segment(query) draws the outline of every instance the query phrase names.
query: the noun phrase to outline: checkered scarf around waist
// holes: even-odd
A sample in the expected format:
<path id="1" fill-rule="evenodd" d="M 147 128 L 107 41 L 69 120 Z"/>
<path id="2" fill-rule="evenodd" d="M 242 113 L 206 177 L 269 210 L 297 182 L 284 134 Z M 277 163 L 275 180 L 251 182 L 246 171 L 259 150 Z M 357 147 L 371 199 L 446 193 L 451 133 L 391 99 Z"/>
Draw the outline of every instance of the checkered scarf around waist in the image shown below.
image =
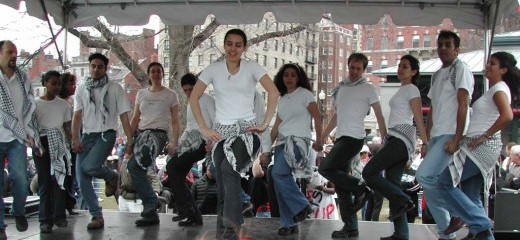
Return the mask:
<path id="1" fill-rule="evenodd" d="M 416 136 L 416 127 L 412 125 L 408 124 L 398 124 L 388 129 L 388 136 L 392 136 L 398 138 L 404 142 L 406 146 L 409 156 L 409 160 L 413 159 L 414 154 L 415 150 Z"/>
<path id="2" fill-rule="evenodd" d="M 312 177 L 313 172 L 314 162 L 309 159 L 309 148 L 311 143 L 311 139 L 309 138 L 293 136 L 293 135 L 288 136 L 284 136 L 279 134 L 277 138 L 277 142 L 276 146 L 284 144 L 284 156 L 285 160 L 291 169 L 294 174 L 296 178 L 308 178 Z M 297 159 L 295 153 L 295 148 L 299 149 L 301 155 L 301 159 Z"/>
<path id="3" fill-rule="evenodd" d="M 481 136 L 467 137 L 462 140 L 459 151 L 456 152 L 451 159 L 449 165 L 450 172 L 454 186 L 458 185 L 460 182 L 463 169 L 467 157 L 469 157 L 479 169 L 484 179 L 485 192 L 488 193 L 491 186 L 494 167 L 499 158 L 502 145 L 500 132 L 496 132 L 487 140 L 479 145 L 474 149 L 470 149 L 469 145 L 472 141 Z"/>
<path id="4" fill-rule="evenodd" d="M 240 120 L 233 124 L 229 125 L 224 125 L 216 122 L 215 131 L 221 134 L 222 140 L 220 141 L 224 141 L 223 147 L 225 156 L 235 171 L 241 175 L 242 177 L 246 177 L 247 170 L 252 166 L 253 160 L 257 157 L 258 151 L 254 152 L 253 144 L 255 135 L 259 138 L 257 133 L 245 131 L 249 128 L 257 126 L 256 118 L 250 121 Z M 241 169 L 237 169 L 237 160 L 235 156 L 231 147 L 237 138 L 240 138 L 245 144 L 248 153 L 250 157 L 251 155 L 250 163 L 245 166 Z M 213 144 L 212 157 L 214 157 L 214 153 L 218 143 Z"/>
<path id="5" fill-rule="evenodd" d="M 133 154 L 139 167 L 145 171 L 149 165 L 155 165 L 155 160 L 158 155 L 161 154 L 168 140 L 168 136 L 166 131 L 158 130 L 146 129 L 148 130 L 138 130 L 134 140 Z M 150 164 L 145 164 L 143 160 L 147 158 L 151 159 Z M 143 152 L 143 149 L 145 146 L 150 150 Z"/>
<path id="6" fill-rule="evenodd" d="M 35 111 L 36 105 L 28 98 L 32 96 L 32 89 L 29 89 L 29 94 L 26 90 L 20 70 L 16 67 L 15 72 L 16 77 L 15 81 L 19 84 L 23 94 L 23 102 L 22 115 L 20 120 L 15 111 L 13 102 L 8 91 L 8 88 L 5 82 L 0 83 L 0 117 L 4 127 L 12 131 L 18 141 L 28 146 L 26 139 L 29 134 L 34 140 L 35 147 L 41 149 L 38 127 Z"/>
<path id="7" fill-rule="evenodd" d="M 193 129 L 191 130 L 185 131 L 181 137 L 181 138 L 177 149 L 179 157 L 185 153 L 194 151 L 200 147 L 201 145 L 205 143 L 205 141 L 202 134 L 201 133 L 198 129 Z"/>
<path id="8" fill-rule="evenodd" d="M 61 189 L 65 190 L 64 185 L 64 181 L 66 176 L 71 174 L 71 156 L 65 134 L 62 128 L 52 128 L 48 129 L 40 129 L 40 135 L 46 135 L 48 142 L 48 147 L 47 151 L 49 152 L 51 166 L 50 170 L 50 174 L 54 176 L 57 182 Z"/>

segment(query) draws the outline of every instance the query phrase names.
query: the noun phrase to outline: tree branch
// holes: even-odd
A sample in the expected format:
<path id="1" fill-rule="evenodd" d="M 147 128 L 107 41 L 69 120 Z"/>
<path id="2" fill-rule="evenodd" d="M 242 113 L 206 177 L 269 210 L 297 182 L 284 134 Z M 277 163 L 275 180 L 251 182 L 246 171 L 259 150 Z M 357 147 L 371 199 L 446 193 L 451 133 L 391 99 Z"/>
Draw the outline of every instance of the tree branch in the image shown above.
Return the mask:
<path id="1" fill-rule="evenodd" d="M 190 46 L 191 52 L 190 50 L 190 54 L 195 48 L 199 47 L 201 43 L 208 39 L 216 30 L 220 25 L 213 19 L 204 30 L 195 36 L 193 38 L 193 42 L 190 38 L 188 41 L 190 41 L 186 43 L 186 46 Z"/>

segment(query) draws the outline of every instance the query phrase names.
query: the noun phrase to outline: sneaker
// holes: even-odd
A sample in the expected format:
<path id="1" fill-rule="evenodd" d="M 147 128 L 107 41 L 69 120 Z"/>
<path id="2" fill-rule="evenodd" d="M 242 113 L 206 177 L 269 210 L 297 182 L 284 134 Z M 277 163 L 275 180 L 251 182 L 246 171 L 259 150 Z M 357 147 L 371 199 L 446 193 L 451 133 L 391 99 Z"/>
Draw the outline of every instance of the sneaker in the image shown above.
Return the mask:
<path id="1" fill-rule="evenodd" d="M 0 240 L 7 240 L 7 236 L 5 230 L 6 229 L 1 228 L 0 231 Z"/>
<path id="2" fill-rule="evenodd" d="M 339 230 L 333 231 L 333 233 L 331 235 L 332 238 L 346 238 L 355 237 L 359 236 L 359 231 L 357 230 L 350 230 L 346 229 L 346 226 L 345 226 Z"/>
<path id="3" fill-rule="evenodd" d="M 294 225 L 296 226 L 288 227 L 282 227 L 278 229 L 278 235 L 283 236 L 291 235 L 293 234 L 297 234 L 299 232 L 298 225 Z"/>
<path id="4" fill-rule="evenodd" d="M 489 229 L 487 229 L 478 233 L 473 233 L 469 232 L 467 236 L 461 239 L 462 240 L 467 240 L 488 239 L 492 234 L 491 230 Z"/>
<path id="5" fill-rule="evenodd" d="M 106 197 L 108 197 L 113 196 L 116 192 L 118 185 L 119 175 L 117 171 L 113 170 L 113 174 L 110 180 L 106 181 L 105 188 L 105 193 Z"/>
<path id="6" fill-rule="evenodd" d="M 40 233 L 51 233 L 52 231 L 52 226 L 48 224 L 42 224 L 40 227 Z"/>
<path id="7" fill-rule="evenodd" d="M 27 230 L 28 228 L 28 224 L 27 220 L 25 216 L 15 216 L 16 227 L 19 232 L 23 232 Z"/>
<path id="8" fill-rule="evenodd" d="M 444 234 L 447 235 L 451 234 L 452 233 L 456 232 L 461 229 L 464 225 L 464 222 L 458 217 L 451 217 L 450 222 L 448 226 L 444 231 Z"/>
<path id="9" fill-rule="evenodd" d="M 392 236 L 385 237 L 381 237 L 380 240 L 408 240 L 406 239 L 397 237 L 392 235 Z"/>
<path id="10" fill-rule="evenodd" d="M 365 185 L 367 184 L 362 184 L 364 185 L 361 185 L 359 190 L 356 191 L 355 190 L 353 203 L 351 207 L 351 211 L 356 212 L 360 210 L 365 204 L 371 195 L 372 194 L 370 189 Z"/>
<path id="11" fill-rule="evenodd" d="M 297 215 L 293 216 L 293 221 L 296 223 L 300 222 L 304 220 L 308 217 L 308 215 L 314 212 L 311 206 L 309 205 L 307 205 L 304 209 L 300 211 Z"/>
<path id="12" fill-rule="evenodd" d="M 93 217 L 90 223 L 88 223 L 87 228 L 87 229 L 91 230 L 103 228 L 104 226 L 104 218 L 102 217 Z"/>
<path id="13" fill-rule="evenodd" d="M 151 226 L 158 225 L 160 222 L 159 216 L 157 212 L 156 211 L 154 216 L 144 216 L 139 219 L 135 221 L 136 226 Z"/>

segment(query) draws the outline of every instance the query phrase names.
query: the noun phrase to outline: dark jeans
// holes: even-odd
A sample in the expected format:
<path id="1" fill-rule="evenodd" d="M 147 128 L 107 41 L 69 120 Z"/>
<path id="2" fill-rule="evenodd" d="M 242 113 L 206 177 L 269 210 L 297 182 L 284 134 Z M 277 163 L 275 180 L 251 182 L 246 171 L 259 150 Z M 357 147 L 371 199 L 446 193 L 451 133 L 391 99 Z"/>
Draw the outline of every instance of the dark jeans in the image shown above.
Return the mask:
<path id="1" fill-rule="evenodd" d="M 319 167 L 319 173 L 334 184 L 336 192 L 338 196 L 339 207 L 342 220 L 345 224 L 346 230 L 358 230 L 358 224 L 356 212 L 350 210 L 353 204 L 352 193 L 353 192 L 359 189 L 359 183 L 360 179 L 352 176 L 349 171 L 353 157 L 359 153 L 364 143 L 364 139 L 357 139 L 346 136 L 342 136 L 336 140 L 333 147 L 325 159 L 321 163 Z"/>
<path id="2" fill-rule="evenodd" d="M 169 183 L 170 187 L 173 191 L 174 198 L 177 208 L 179 212 L 189 211 L 190 208 L 196 211 L 196 216 L 197 220 L 201 220 L 201 213 L 197 207 L 196 202 L 191 192 L 189 187 L 186 182 L 186 176 L 192 168 L 193 164 L 205 158 L 207 151 L 206 153 L 205 147 L 206 143 L 204 141 L 198 148 L 190 152 L 187 152 L 181 155 L 175 154 L 169 162 L 167 163 L 166 168 L 168 175 Z"/>
<path id="3" fill-rule="evenodd" d="M 383 202 L 383 196 L 378 192 L 377 191 L 373 191 L 373 195 L 369 198 L 367 202 L 366 207 L 364 218 L 365 221 L 379 221 L 380 211 L 381 213 Z"/>
<path id="4" fill-rule="evenodd" d="M 39 211 L 39 220 L 40 224 L 48 224 L 52 226 L 54 223 L 66 221 L 65 206 L 65 201 L 66 191 L 61 189 L 56 180 L 55 176 L 51 174 L 51 161 L 49 151 L 45 151 L 42 157 L 34 155 L 35 162 L 34 160 L 38 175 L 38 188 L 39 186 L 38 194 L 40 198 Z M 47 137 L 44 136 L 40 138 L 44 149 L 49 149 Z"/>
<path id="5" fill-rule="evenodd" d="M 270 165 L 267 169 L 267 175 L 268 189 L 268 193 L 270 208 L 271 217 L 280 217 L 279 207 L 278 205 L 278 201 L 276 197 L 275 188 L 274 183 L 272 177 L 272 173 L 273 165 Z"/>
<path id="6" fill-rule="evenodd" d="M 66 190 L 65 199 L 65 208 L 68 209 L 72 209 L 75 207 L 76 203 L 76 189 L 74 181 L 75 179 L 75 168 L 76 154 L 72 152 L 72 149 L 70 149 L 71 155 L 71 174 L 70 176 L 66 176 L 65 179 L 64 186 Z"/>
<path id="7" fill-rule="evenodd" d="M 400 206 L 411 199 L 401 190 L 400 185 L 401 179 L 404 172 L 404 168 L 409 158 L 409 155 L 405 144 L 400 138 L 390 137 L 387 142 L 371 159 L 364 168 L 363 172 L 363 176 L 368 186 L 382 195 L 390 201 L 390 213 L 394 212 Z M 407 239 L 408 237 L 408 228 L 406 214 L 394 219 L 394 236 Z M 380 174 L 385 169 L 385 178 Z"/>
<path id="8" fill-rule="evenodd" d="M 241 196 L 242 189 L 241 184 L 241 177 L 239 173 L 235 171 L 233 167 L 227 159 L 224 153 L 223 145 L 224 141 L 218 142 L 218 144 L 213 155 L 217 176 L 218 199 L 217 214 L 217 229 L 238 227 L 244 223 L 242 211 Z M 234 142 L 231 147 L 237 161 L 237 165 L 236 169 L 241 169 L 245 166 L 250 164 L 252 156 L 248 155 L 245 143 L 238 137 Z M 260 144 L 259 138 L 255 135 L 254 138 L 253 149 L 253 153 L 255 153 L 259 150 Z"/>

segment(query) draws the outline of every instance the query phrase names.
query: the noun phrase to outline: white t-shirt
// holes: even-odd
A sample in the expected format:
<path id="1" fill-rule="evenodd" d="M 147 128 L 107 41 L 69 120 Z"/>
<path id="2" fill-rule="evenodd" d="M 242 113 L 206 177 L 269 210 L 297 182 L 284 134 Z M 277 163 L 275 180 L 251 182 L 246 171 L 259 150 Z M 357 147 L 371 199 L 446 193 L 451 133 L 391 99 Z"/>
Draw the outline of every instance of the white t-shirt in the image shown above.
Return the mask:
<path id="1" fill-rule="evenodd" d="M 240 69 L 235 75 L 231 75 L 227 68 L 225 60 L 213 63 L 204 70 L 198 78 L 207 85 L 213 84 L 216 109 L 216 122 L 226 125 L 233 124 L 240 119 L 248 121 L 255 119 L 254 106 L 254 99 L 257 83 L 266 74 L 266 70 L 257 63 L 252 61 L 242 59 L 240 63 Z"/>
<path id="2" fill-rule="evenodd" d="M 408 85 L 401 86 L 398 90 L 392 97 L 389 103 L 391 109 L 388 122 L 389 128 L 399 124 L 403 124 L 412 125 L 413 123 L 413 113 L 410 104 L 410 100 L 416 98 L 420 98 L 420 92 L 417 87 L 413 84 L 406 84 Z"/>
<path id="3" fill-rule="evenodd" d="M 115 82 L 109 81 L 106 85 L 101 88 L 95 88 L 93 92 L 96 104 L 90 102 L 89 92 L 84 84 L 79 85 L 76 90 L 74 97 L 74 111 L 82 111 L 82 119 L 83 133 L 103 132 L 109 130 L 117 130 L 118 124 L 118 117 L 122 114 L 131 111 L 130 105 L 125 93 L 121 86 Z M 108 114 L 103 124 L 103 114 L 101 110 L 103 106 L 102 97 L 102 93 L 107 92 L 108 90 Z"/>
<path id="4" fill-rule="evenodd" d="M 138 129 L 144 130 L 147 129 L 159 129 L 164 130 L 168 132 L 171 115 L 171 109 L 179 104 L 178 96 L 176 92 L 165 87 L 160 91 L 156 92 L 152 92 L 147 88 L 139 90 L 136 96 L 136 103 L 139 107 L 139 111 L 141 112 L 140 119 L 138 125 Z"/>
<path id="5" fill-rule="evenodd" d="M 62 129 L 63 123 L 71 121 L 71 109 L 69 104 L 64 100 L 56 96 L 53 100 L 44 100 L 40 98 L 35 98 L 36 108 L 35 113 L 40 129 L 48 129 L 57 128 Z M 43 137 L 45 134 L 42 134 Z"/>
<path id="6" fill-rule="evenodd" d="M 451 81 L 451 74 L 450 72 L 451 66 L 439 69 L 437 75 L 437 79 L 432 79 L 432 84 L 428 96 L 430 98 L 433 109 L 432 117 L 433 123 L 430 135 L 432 137 L 449 134 L 455 134 L 456 128 L 456 122 L 458 106 L 457 95 L 457 89 L 467 89 L 470 99 L 472 95 L 474 87 L 474 78 L 467 65 L 461 62 L 457 68 L 456 78 L 454 87 Z M 469 120 L 469 109 L 468 111 L 468 115 L 466 119 L 465 130 L 467 128 Z"/>
<path id="7" fill-rule="evenodd" d="M 299 87 L 291 93 L 286 94 L 279 99 L 277 116 L 282 120 L 278 130 L 281 135 L 288 136 L 292 135 L 294 136 L 310 138 L 312 137 L 311 126 L 311 115 L 309 112 L 308 107 L 311 102 L 315 102 L 314 95 L 309 90 Z"/>
<path id="8" fill-rule="evenodd" d="M 483 134 L 487 129 L 493 125 L 500 115 L 496 105 L 493 99 L 494 94 L 501 91 L 505 93 L 508 99 L 508 103 L 511 104 L 511 95 L 510 90 L 506 83 L 502 81 L 500 81 L 493 86 L 487 91 L 478 99 L 474 103 L 472 107 L 473 109 L 472 114 L 468 128 L 466 136 L 470 137 Z"/>
<path id="9" fill-rule="evenodd" d="M 213 126 L 214 121 L 215 117 L 215 103 L 214 98 L 205 93 L 199 98 L 199 103 L 201 110 L 203 118 L 207 126 L 211 129 Z M 192 110 L 188 102 L 187 111 L 187 123 L 185 131 L 193 130 L 196 129 L 200 129 L 200 128 L 194 117 Z"/>
<path id="10" fill-rule="evenodd" d="M 338 138 L 342 136 L 348 136 L 359 139 L 364 139 L 366 134 L 364 127 L 364 117 L 368 114 L 372 104 L 379 102 L 379 98 L 376 91 L 375 87 L 368 83 L 365 83 L 354 86 L 340 85 L 337 93 L 334 99 L 334 107 L 336 108 L 337 120 L 337 124 L 336 137 Z"/>

